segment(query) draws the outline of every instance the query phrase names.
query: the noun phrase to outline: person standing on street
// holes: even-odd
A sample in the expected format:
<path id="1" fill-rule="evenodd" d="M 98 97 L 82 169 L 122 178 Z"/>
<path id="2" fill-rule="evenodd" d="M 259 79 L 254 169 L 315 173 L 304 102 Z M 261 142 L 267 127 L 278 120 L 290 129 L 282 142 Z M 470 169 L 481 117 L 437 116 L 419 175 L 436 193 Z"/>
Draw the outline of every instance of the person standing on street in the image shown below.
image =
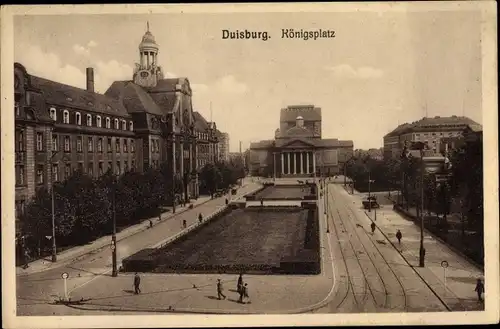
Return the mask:
<path id="1" fill-rule="evenodd" d="M 249 300 L 248 285 L 249 284 L 245 283 L 243 289 L 243 295 L 242 302 L 245 303 L 246 303 L 245 300 Z"/>
<path id="2" fill-rule="evenodd" d="M 201 213 L 200 212 L 198 217 L 199 223 L 201 223 L 203 219 L 203 217 Z"/>
<path id="3" fill-rule="evenodd" d="M 398 229 L 397 233 L 396 234 L 397 240 L 398 238 L 398 243 L 401 244 L 402 234 L 400 230 Z"/>
<path id="4" fill-rule="evenodd" d="M 374 222 L 371 223 L 371 227 L 372 235 L 373 235 L 376 228 L 376 224 L 375 226 Z"/>
<path id="5" fill-rule="evenodd" d="M 219 301 L 221 298 L 221 295 L 225 300 L 226 298 L 226 297 L 223 293 L 223 288 L 222 283 L 220 279 L 218 279 L 217 282 L 217 291 Z"/>
<path id="6" fill-rule="evenodd" d="M 136 271 L 134 278 L 134 292 L 135 294 L 139 294 L 141 292 L 140 287 L 140 277 Z"/>
<path id="7" fill-rule="evenodd" d="M 482 302 L 483 300 L 482 295 L 484 292 L 484 285 L 481 279 L 479 278 L 478 277 L 475 290 L 477 293 L 478 297 L 478 301 Z"/>
<path id="8" fill-rule="evenodd" d="M 240 292 L 243 288 L 243 281 L 242 274 L 241 272 L 238 278 L 237 285 L 237 292 L 240 293 Z"/>

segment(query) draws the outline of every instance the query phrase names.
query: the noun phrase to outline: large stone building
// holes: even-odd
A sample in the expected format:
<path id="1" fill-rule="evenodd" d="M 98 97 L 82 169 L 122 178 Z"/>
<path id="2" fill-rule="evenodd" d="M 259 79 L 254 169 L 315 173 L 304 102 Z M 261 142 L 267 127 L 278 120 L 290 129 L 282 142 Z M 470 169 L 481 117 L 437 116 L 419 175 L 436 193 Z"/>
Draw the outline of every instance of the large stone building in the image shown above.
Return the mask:
<path id="1" fill-rule="evenodd" d="M 161 67 L 157 65 L 159 48 L 148 28 L 139 45 L 140 61 L 132 75 L 132 80 L 114 82 L 104 94 L 94 92 L 94 72 L 92 68 L 87 69 L 86 89 L 77 88 L 31 75 L 20 63 L 14 63 L 15 117 L 15 191 L 16 213 L 22 212 L 26 204 L 40 186 L 50 187 L 53 181 L 61 181 L 69 177 L 75 169 L 84 172 L 96 178 L 109 170 L 118 175 L 130 170 L 145 170 L 150 167 L 159 168 L 162 164 L 167 163 L 173 179 L 184 179 L 188 198 L 198 197 L 197 171 L 203 163 L 216 160 L 217 143 L 215 123 L 206 124 L 206 120 L 193 111 L 190 84 L 187 78 L 164 79 Z"/>
<path id="2" fill-rule="evenodd" d="M 419 142 L 423 142 L 427 144 L 429 149 L 438 152 L 444 148 L 440 145 L 444 141 L 463 136 L 463 132 L 468 129 L 476 130 L 482 130 L 481 125 L 466 117 L 461 116 L 441 117 L 437 116 L 433 118 L 425 117 L 420 120 L 410 123 L 404 123 L 383 137 L 384 145 L 384 159 L 396 158 L 400 156 L 405 143 Z M 445 145 L 444 149 L 448 149 Z"/>
<path id="3" fill-rule="evenodd" d="M 229 134 L 227 133 L 218 131 L 219 149 L 219 161 L 229 162 Z"/>
<path id="4" fill-rule="evenodd" d="M 258 175 L 270 177 L 277 177 L 327 175 L 334 175 L 341 172 L 345 162 L 353 155 L 353 142 L 334 139 L 323 139 L 321 128 L 322 120 L 321 109 L 310 105 L 295 105 L 280 110 L 280 126 L 275 132 L 275 140 L 265 140 L 250 144 L 250 171 L 252 175 Z"/>

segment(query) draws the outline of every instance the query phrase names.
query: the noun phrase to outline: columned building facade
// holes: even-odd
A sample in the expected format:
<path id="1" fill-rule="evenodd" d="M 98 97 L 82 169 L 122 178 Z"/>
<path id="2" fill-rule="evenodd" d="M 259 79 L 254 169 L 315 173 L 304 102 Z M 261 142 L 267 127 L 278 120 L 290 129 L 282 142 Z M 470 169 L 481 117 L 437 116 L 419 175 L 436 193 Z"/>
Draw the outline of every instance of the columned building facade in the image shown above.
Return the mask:
<path id="1" fill-rule="evenodd" d="M 265 140 L 250 144 L 250 174 L 269 177 L 305 177 L 334 175 L 340 173 L 345 162 L 353 155 L 353 141 L 343 141 L 336 139 L 323 139 L 321 135 L 321 109 L 311 105 L 299 106 L 295 105 L 281 110 L 280 119 L 280 128 L 275 131 L 275 140 Z"/>

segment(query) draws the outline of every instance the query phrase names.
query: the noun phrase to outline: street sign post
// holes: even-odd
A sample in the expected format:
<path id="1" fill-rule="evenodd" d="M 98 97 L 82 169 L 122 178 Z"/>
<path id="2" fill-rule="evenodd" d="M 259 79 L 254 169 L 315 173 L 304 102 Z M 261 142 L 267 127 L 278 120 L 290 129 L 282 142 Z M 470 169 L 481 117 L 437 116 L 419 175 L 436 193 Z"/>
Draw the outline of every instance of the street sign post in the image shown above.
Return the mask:
<path id="1" fill-rule="evenodd" d="M 446 277 L 446 269 L 449 265 L 447 261 L 443 260 L 441 263 L 442 269 L 443 267 L 444 283 L 444 294 L 446 295 L 447 290 Z"/>
<path id="2" fill-rule="evenodd" d="M 64 272 L 63 271 L 62 275 L 61 275 L 64 281 L 64 294 L 66 302 L 68 300 L 67 285 L 67 278 L 69 277 L 68 273 Z"/>

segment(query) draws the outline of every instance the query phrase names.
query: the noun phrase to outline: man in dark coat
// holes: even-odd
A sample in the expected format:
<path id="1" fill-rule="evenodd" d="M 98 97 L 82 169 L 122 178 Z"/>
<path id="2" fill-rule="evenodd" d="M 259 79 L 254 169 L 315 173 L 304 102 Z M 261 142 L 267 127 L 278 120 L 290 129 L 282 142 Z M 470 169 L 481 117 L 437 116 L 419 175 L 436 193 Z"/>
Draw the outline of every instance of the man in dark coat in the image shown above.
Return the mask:
<path id="1" fill-rule="evenodd" d="M 372 235 L 373 234 L 376 228 L 376 226 L 373 221 L 371 224 Z"/>
<path id="2" fill-rule="evenodd" d="M 396 234 L 396 237 L 398 240 L 399 245 L 401 243 L 402 235 L 401 230 L 400 232 L 399 228 Z"/>
<path id="3" fill-rule="evenodd" d="M 136 271 L 134 278 L 134 286 L 135 294 L 139 294 L 141 292 L 140 287 L 140 277 Z"/>
<path id="4" fill-rule="evenodd" d="M 200 212 L 198 217 L 200 224 L 202 222 L 203 218 L 202 214 Z"/>
<path id="5" fill-rule="evenodd" d="M 482 295 L 484 291 L 484 285 L 481 279 L 479 278 L 478 277 L 475 290 L 477 293 L 478 297 L 478 301 L 482 302 L 483 300 Z"/>
<path id="6" fill-rule="evenodd" d="M 223 288 L 222 283 L 220 279 L 218 279 L 217 282 L 217 288 L 218 298 L 220 301 L 221 297 L 222 296 L 225 300 L 226 298 L 226 297 L 223 293 Z"/>

